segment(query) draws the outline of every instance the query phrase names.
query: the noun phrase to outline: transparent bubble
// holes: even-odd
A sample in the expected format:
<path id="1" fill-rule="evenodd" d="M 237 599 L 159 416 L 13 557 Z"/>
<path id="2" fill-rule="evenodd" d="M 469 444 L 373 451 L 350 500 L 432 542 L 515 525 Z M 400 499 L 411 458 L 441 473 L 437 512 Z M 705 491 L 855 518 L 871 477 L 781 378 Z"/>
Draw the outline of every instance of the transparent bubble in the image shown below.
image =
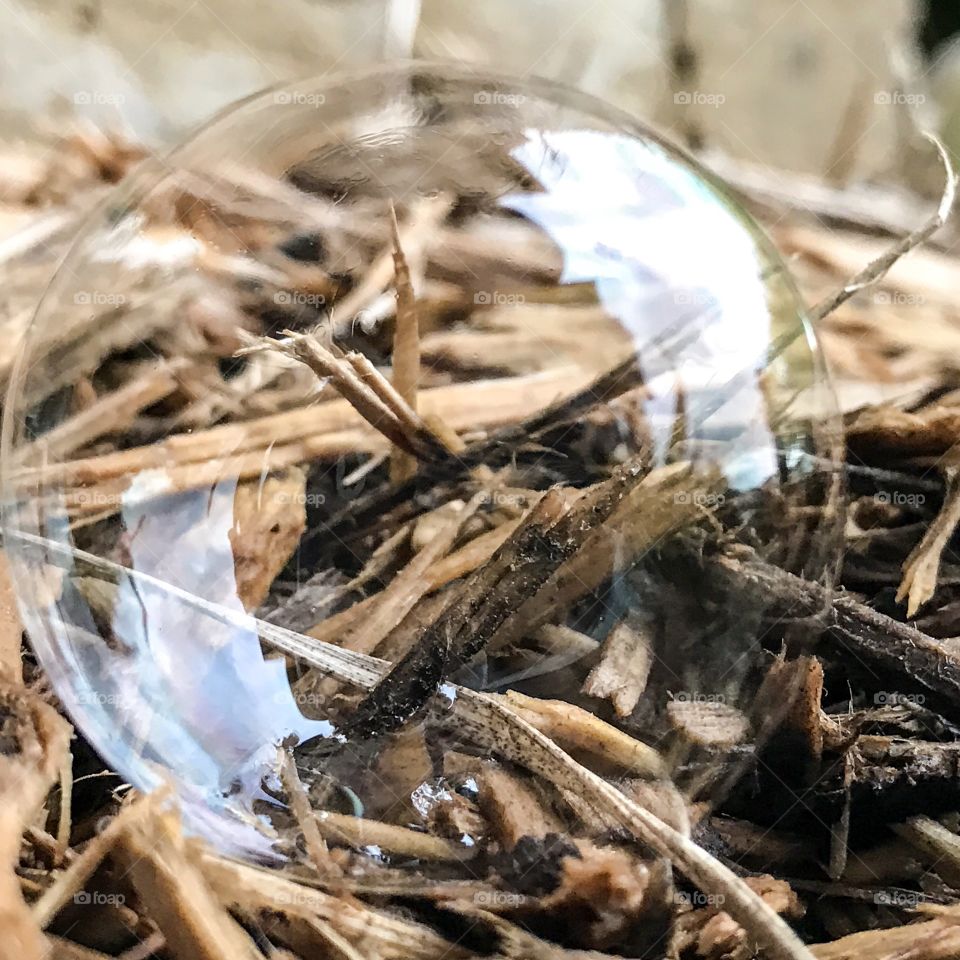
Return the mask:
<path id="1" fill-rule="evenodd" d="M 223 114 L 167 159 L 151 161 L 99 209 L 72 248 L 37 311 L 6 407 L 4 512 L 7 543 L 32 643 L 72 719 L 105 759 L 141 790 L 174 782 L 188 826 L 230 852 L 263 857 L 294 853 L 279 756 L 291 755 L 316 806 L 422 832 L 442 831 L 436 812 L 455 792 L 467 802 L 495 748 L 460 718 L 462 686 L 502 695 L 529 720 L 558 700 L 630 735 L 660 764 L 654 775 L 542 721 L 579 760 L 624 788 L 641 776 L 664 776 L 691 801 L 715 802 L 731 788 L 789 702 L 777 657 L 801 650 L 816 604 L 789 602 L 801 575 L 826 595 L 837 553 L 836 411 L 828 380 L 789 274 L 764 235 L 717 181 L 657 134 L 592 98 L 540 81 L 516 81 L 448 66 L 410 64 L 267 91 Z M 420 339 L 391 370 L 399 309 L 406 332 L 414 315 Z M 415 303 L 395 281 L 393 210 Z M 399 401 L 386 384 L 413 368 L 416 392 Z M 353 839 L 359 857 L 390 859 L 390 851 Z M 553 796 L 556 813 L 573 825 L 580 814 Z M 482 841 L 464 834 L 451 839 L 468 850 Z M 265 336 L 271 349 L 245 350 Z"/>

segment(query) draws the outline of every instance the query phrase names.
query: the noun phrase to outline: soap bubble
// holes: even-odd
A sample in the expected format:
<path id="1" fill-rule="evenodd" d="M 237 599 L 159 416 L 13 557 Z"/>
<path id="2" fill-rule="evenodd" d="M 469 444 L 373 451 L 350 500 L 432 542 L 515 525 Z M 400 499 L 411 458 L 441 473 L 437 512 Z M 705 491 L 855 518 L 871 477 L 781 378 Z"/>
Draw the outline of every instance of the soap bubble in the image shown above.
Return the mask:
<path id="1" fill-rule="evenodd" d="M 768 240 L 720 183 L 654 132 L 590 97 L 542 81 L 514 80 L 447 65 L 406 64 L 266 91 L 227 111 L 168 157 L 149 161 L 92 215 L 42 300 L 15 373 L 6 412 L 4 520 L 18 593 L 34 648 L 72 720 L 108 763 L 142 791 L 173 782 L 188 827 L 228 852 L 267 858 L 292 853 L 281 753 L 294 757 L 312 801 L 332 811 L 429 832 L 454 792 L 471 805 L 494 747 L 460 719 L 463 687 L 496 695 L 624 790 L 643 776 L 663 776 L 689 802 L 717 802 L 737 781 L 790 703 L 789 659 L 813 633 L 838 554 L 837 411 L 816 342 L 788 272 Z M 642 744 L 636 763 L 582 739 L 586 715 Z M 415 314 L 420 340 L 392 368 L 394 335 Z M 399 400 L 385 384 L 417 368 L 415 393 Z M 573 824 L 580 814 L 555 795 L 550 800 Z M 391 856 L 354 840 L 362 856 Z M 393 215 L 404 258 L 394 261 Z M 388 661 L 401 664 L 377 691 Z"/>

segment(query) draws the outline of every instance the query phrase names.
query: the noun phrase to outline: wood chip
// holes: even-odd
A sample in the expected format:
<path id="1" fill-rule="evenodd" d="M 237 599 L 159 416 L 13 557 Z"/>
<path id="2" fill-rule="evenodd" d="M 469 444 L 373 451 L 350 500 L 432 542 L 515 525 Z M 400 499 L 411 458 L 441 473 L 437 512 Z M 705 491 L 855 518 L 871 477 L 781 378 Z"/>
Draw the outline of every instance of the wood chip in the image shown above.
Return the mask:
<path id="1" fill-rule="evenodd" d="M 83 886 L 112 850 L 125 831 L 141 817 L 146 815 L 157 798 L 148 798 L 127 806 L 98 833 L 71 862 L 67 869 L 58 875 L 53 883 L 34 904 L 32 908 L 35 920 L 40 927 L 45 928 L 53 921 L 56 915 Z"/>
<path id="2" fill-rule="evenodd" d="M 590 696 L 610 699 L 619 718 L 627 718 L 632 713 L 645 689 L 653 661 L 653 650 L 652 625 L 637 615 L 626 617 L 618 622 L 609 633 L 603 643 L 599 661 L 589 674 L 582 688 L 583 693 Z"/>
<path id="3" fill-rule="evenodd" d="M 718 700 L 678 699 L 667 702 L 667 713 L 672 724 L 688 741 L 712 748 L 727 748 L 742 742 L 750 730 L 750 721 L 739 709 Z"/>
<path id="4" fill-rule="evenodd" d="M 140 896 L 151 905 L 151 915 L 165 938 L 168 951 L 177 960 L 256 960 L 263 957 L 244 930 L 223 908 L 214 894 L 182 836 L 177 818 L 171 813 L 157 812 L 128 826 L 119 856 Z"/>
<path id="5" fill-rule="evenodd" d="M 480 809 L 503 849 L 512 850 L 523 836 L 542 839 L 550 834 L 564 834 L 564 825 L 556 813 L 545 805 L 543 795 L 534 788 L 527 778 L 496 764 L 486 763 L 476 777 L 479 788 L 479 801 Z"/>

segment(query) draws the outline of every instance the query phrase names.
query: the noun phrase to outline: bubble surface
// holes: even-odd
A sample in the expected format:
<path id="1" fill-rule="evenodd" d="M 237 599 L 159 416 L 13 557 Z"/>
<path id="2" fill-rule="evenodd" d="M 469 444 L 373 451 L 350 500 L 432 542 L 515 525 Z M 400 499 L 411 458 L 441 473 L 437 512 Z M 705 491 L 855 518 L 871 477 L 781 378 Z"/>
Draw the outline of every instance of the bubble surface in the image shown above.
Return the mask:
<path id="1" fill-rule="evenodd" d="M 223 114 L 166 159 L 150 161 L 95 213 L 58 272 L 36 314 L 5 408 L 4 525 L 18 592 L 34 647 L 72 719 L 105 759 L 140 790 L 174 782 L 189 827 L 233 854 L 287 856 L 279 752 L 292 748 L 312 797 L 332 810 L 431 831 L 431 810 L 474 778 L 453 773 L 458 756 L 491 753 L 457 729 L 458 688 L 569 703 L 656 750 L 687 798 L 719 798 L 731 759 L 755 752 L 773 707 L 762 691 L 776 653 L 796 636 L 775 603 L 725 576 L 738 558 L 789 574 L 827 581 L 837 554 L 836 407 L 811 330 L 786 268 L 767 239 L 717 180 L 651 130 L 587 96 L 540 81 L 517 81 L 444 65 L 406 64 L 264 92 Z M 352 352 L 391 381 L 397 316 L 392 210 L 416 299 L 420 346 L 413 479 L 400 480 L 390 438 L 327 376 L 289 355 L 311 337 L 340 364 Z M 298 634 L 397 663 L 391 695 L 376 691 L 377 662 L 343 661 L 365 677 L 359 685 L 321 674 L 288 648 Z M 560 520 L 520 542 L 529 515 L 551 490 Z M 424 652 L 444 631 L 457 637 L 454 655 Z M 275 349 L 237 354 L 256 337 L 271 337 Z M 601 773 L 622 778 L 632 772 L 593 758 Z"/>

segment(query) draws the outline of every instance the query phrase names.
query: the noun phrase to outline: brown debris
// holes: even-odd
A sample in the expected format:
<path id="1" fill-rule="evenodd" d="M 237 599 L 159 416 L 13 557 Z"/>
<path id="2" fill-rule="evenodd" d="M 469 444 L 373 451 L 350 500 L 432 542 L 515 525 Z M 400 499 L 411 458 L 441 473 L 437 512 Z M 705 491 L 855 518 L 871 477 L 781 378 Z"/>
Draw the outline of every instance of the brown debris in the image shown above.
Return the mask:
<path id="1" fill-rule="evenodd" d="M 271 585 L 294 551 L 306 526 L 305 474 L 298 468 L 290 468 L 281 475 L 239 482 L 234 493 L 234 523 L 229 535 L 233 555 L 237 595 L 249 611 L 263 603 Z"/>
<path id="2" fill-rule="evenodd" d="M 0 549 L 0 682 L 8 683 L 15 686 L 22 682 L 22 671 L 21 652 L 23 628 L 16 602 L 9 562 L 6 552 Z"/>
<path id="3" fill-rule="evenodd" d="M 585 943 L 598 949 L 616 942 L 637 922 L 644 909 L 650 874 L 648 866 L 626 850 L 597 846 L 591 842 L 580 840 L 576 845 L 579 856 L 568 856 L 562 859 L 562 872 L 559 886 L 543 900 L 543 908 L 556 911 L 572 926 L 585 925 Z"/>
<path id="4" fill-rule="evenodd" d="M 545 806 L 542 795 L 532 787 L 528 779 L 499 765 L 487 762 L 478 774 L 480 811 L 490 826 L 492 834 L 504 850 L 512 850 L 523 837 L 532 837 L 542 839 L 551 834 L 560 834 L 564 832 L 563 823 L 556 814 Z"/>
<path id="5" fill-rule="evenodd" d="M 20 687 L 4 683 L 0 687 L 0 729 L 4 746 L 0 754 L 0 928 L 3 932 L 0 954 L 6 960 L 45 960 L 47 952 L 40 926 L 23 899 L 14 869 L 19 860 L 22 833 L 35 818 L 49 791 L 59 778 L 61 768 L 69 752 L 70 727 L 54 709 Z"/>
<path id="6" fill-rule="evenodd" d="M 599 662 L 593 669 L 584 683 L 583 692 L 590 696 L 609 699 L 613 704 L 618 716 L 622 718 L 627 717 L 632 713 L 645 689 L 652 664 L 652 640 L 650 636 L 651 626 L 638 616 L 628 616 L 615 625 L 604 641 Z"/>
<path id="7" fill-rule="evenodd" d="M 907 616 L 912 619 L 921 607 L 933 597 L 937 588 L 937 579 L 943 553 L 960 520 L 960 477 L 956 469 L 950 468 L 947 472 L 947 487 L 944 505 L 936 518 L 927 529 L 922 539 L 903 563 L 903 577 L 896 595 L 897 602 L 907 599 Z"/>
<path id="8" fill-rule="evenodd" d="M 120 858 L 134 886 L 142 898 L 151 904 L 151 915 L 164 936 L 171 955 L 179 960 L 252 960 L 260 955 L 253 942 L 231 916 L 221 907 L 207 882 L 193 853 L 182 836 L 174 814 L 156 812 L 151 817 L 128 826 Z"/>
<path id="9" fill-rule="evenodd" d="M 334 861 L 324 840 L 312 811 L 310 802 L 299 776 L 295 763 L 289 754 L 283 751 L 281 766 L 281 778 L 290 802 L 291 809 L 303 836 L 307 850 L 315 868 L 321 876 L 337 876 L 342 872 L 338 864 Z"/>
<path id="10" fill-rule="evenodd" d="M 662 777 L 665 772 L 664 761 L 656 750 L 607 723 L 580 707 L 560 701 L 542 700 L 524 695 L 516 691 L 509 691 L 504 698 L 508 707 L 551 739 L 589 754 L 626 772 L 650 778 Z"/>
<path id="11" fill-rule="evenodd" d="M 719 700 L 676 699 L 667 703 L 667 713 L 673 725 L 686 739 L 703 746 L 721 748 L 731 747 L 744 740 L 749 730 L 749 720 L 740 710 Z"/>
<path id="12" fill-rule="evenodd" d="M 848 903 L 842 933 L 893 919 L 872 889 L 880 881 L 919 888 L 936 920 L 865 932 L 811 948 L 826 960 L 938 960 L 956 955 L 957 820 L 922 791 L 952 803 L 957 767 L 957 563 L 945 548 L 957 523 L 952 452 L 957 436 L 955 257 L 924 251 L 893 265 L 942 221 L 944 210 L 831 296 L 825 287 L 886 242 L 813 228 L 780 232 L 804 259 L 798 270 L 841 372 L 845 411 L 858 374 L 903 390 L 896 402 L 851 413 L 849 481 L 861 503 L 943 460 L 950 480 L 940 517 L 890 504 L 848 535 L 847 595 L 790 573 L 728 543 L 723 513 L 700 505 L 724 492 L 725 480 L 678 461 L 651 471 L 640 368 L 587 285 L 555 285 L 556 256 L 526 224 L 448 225 L 449 198 L 413 204 L 390 236 L 380 208 L 355 217 L 284 182 L 176 186 L 162 199 L 203 246 L 193 262 L 227 287 L 242 279 L 245 299 L 218 311 L 215 296 L 174 303 L 157 294 L 136 310 L 77 324 L 45 354 L 50 389 L 73 387 L 69 418 L 27 450 L 17 467 L 27 495 L 66 483 L 66 504 L 78 541 L 95 537 L 134 479 L 144 470 L 165 470 L 169 493 L 235 480 L 234 572 L 244 607 L 284 611 L 286 584 L 273 583 L 304 535 L 305 470 L 343 461 L 345 487 L 385 488 L 383 462 L 392 452 L 394 491 L 410 500 L 364 527 L 365 493 L 340 513 L 359 526 L 349 572 L 330 565 L 334 586 L 311 619 L 338 610 L 310 632 L 336 649 L 262 623 L 263 640 L 340 692 L 335 708 L 348 726 L 358 689 L 416 722 L 378 744 L 365 772 L 384 789 L 361 817 L 313 809 L 288 756 L 283 776 L 308 857 L 272 871 L 225 860 L 182 838 L 173 817 L 137 803 L 96 833 L 94 811 L 72 818 L 65 728 L 45 730 L 55 760 L 24 749 L 7 761 L 3 928 L 17 960 L 52 954 L 94 960 L 107 956 L 39 933 L 106 857 L 130 872 L 144 916 L 123 912 L 144 940 L 129 956 L 259 957 L 239 919 L 269 939 L 276 956 L 438 960 L 478 955 L 466 939 L 456 946 L 425 905 L 485 936 L 484 956 L 570 960 L 587 954 L 543 940 L 513 922 L 515 910 L 584 918 L 585 946 L 632 956 L 630 936 L 657 907 L 678 924 L 682 949 L 707 959 L 808 958 L 810 953 L 778 915 L 799 917 L 802 899 Z M 669 760 L 634 736 L 631 720 L 656 691 L 658 623 L 624 615 L 605 633 L 580 618 L 646 552 L 688 537 L 706 580 L 767 611 L 767 650 L 784 649 L 767 676 L 774 689 L 795 692 L 780 732 L 802 741 L 801 764 L 786 756 L 776 815 L 810 803 L 817 826 L 713 819 L 692 841 L 689 829 L 710 803 L 687 804 L 671 781 L 613 780 L 614 773 L 670 777 Z M 490 853 L 556 834 L 581 854 L 563 856 L 559 886 L 545 895 L 483 909 L 479 897 L 504 893 L 490 879 L 463 881 Z M 245 331 L 261 337 L 262 292 L 289 288 L 321 296 L 332 309 L 332 342 L 301 315 L 233 380 L 220 376 Z M 119 147 L 91 138 L 71 145 L 70 174 L 61 184 L 26 168 L 0 185 L 42 204 L 87 180 L 113 181 L 135 158 Z M 688 742 L 715 749 L 741 746 L 756 719 L 722 702 L 676 700 L 666 705 L 666 719 Z M 574 675 L 494 696 L 454 686 L 457 668 L 498 671 L 576 653 Z M 875 797 L 874 816 L 922 795 L 927 807 L 895 828 L 902 838 L 864 849 L 857 812 L 863 796 Z M 326 262 L 290 262 L 274 249 L 293 229 L 309 231 L 337 253 L 353 289 L 343 297 Z M 522 304 L 478 310 L 461 261 L 468 254 L 526 299 Z M 722 859 L 821 872 L 829 844 L 827 872 L 844 883 L 737 876 Z M 19 683 L 21 625 L 0 609 L 0 671 Z M 866 304 L 863 290 L 883 277 L 885 293 L 925 297 L 910 327 L 895 309 Z M 450 792 L 448 739 L 487 758 L 465 760 L 480 794 Z M 130 324 L 167 358 L 157 366 L 113 361 L 127 341 Z M 899 711 L 862 709 L 881 684 L 898 684 L 920 698 Z M 490 510 L 475 498 L 484 462 L 513 473 Z M 897 586 L 911 618 L 923 607 L 922 631 L 899 622 L 880 587 Z M 672 871 L 700 885 L 706 908 L 672 897 Z M 59 827 L 37 817 L 46 791 L 61 779 Z M 370 357 L 332 345 L 358 326 L 371 343 Z M 533 469 L 531 454 L 569 460 L 558 481 Z M 78 552 L 72 585 L 90 600 L 96 583 Z M 392 384 L 379 365 L 390 355 L 391 275 L 396 292 Z M 580 447 L 554 450 L 559 428 L 585 435 Z M 425 784 L 439 796 L 425 815 L 412 796 Z M 686 395 L 676 422 L 688 428 L 697 412 Z M 90 336 L 82 348 L 57 353 L 74 335 Z M 739 815 L 750 817 L 750 795 L 737 798 Z M 33 719 L 52 712 L 29 696 Z M 277 363 L 279 349 L 310 364 Z M 329 383 L 314 394 L 311 370 Z M 938 497 L 940 480 L 920 478 Z"/>
<path id="13" fill-rule="evenodd" d="M 432 861 L 447 861 L 458 862 L 469 859 L 474 852 L 458 843 L 378 820 L 368 819 L 327 811 L 315 813 L 316 824 L 322 836 L 332 843 L 345 843 L 357 848 L 375 845 L 387 853 Z"/>

